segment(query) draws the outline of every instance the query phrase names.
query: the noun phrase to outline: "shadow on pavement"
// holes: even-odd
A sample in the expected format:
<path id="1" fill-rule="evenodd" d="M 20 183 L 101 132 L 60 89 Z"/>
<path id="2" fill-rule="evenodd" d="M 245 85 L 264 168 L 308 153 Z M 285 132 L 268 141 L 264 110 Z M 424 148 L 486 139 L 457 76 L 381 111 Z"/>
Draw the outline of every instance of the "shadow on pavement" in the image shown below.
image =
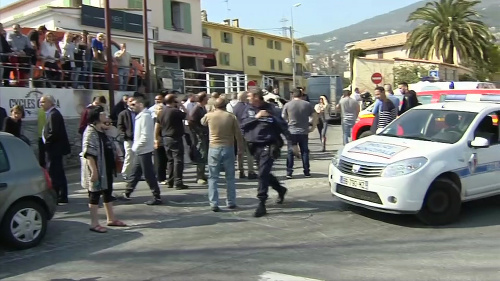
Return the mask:
<path id="1" fill-rule="evenodd" d="M 117 246 L 139 238 L 143 236 L 142 233 L 126 231 L 126 229 L 108 228 L 108 233 L 100 234 L 92 232 L 88 230 L 88 224 L 74 221 L 57 220 L 49 221 L 48 230 L 46 235 L 39 246 L 29 249 L 21 251 L 5 251 L 0 247 L 0 279 L 12 277 L 38 270 L 46 267 L 89 258 L 93 253 Z M 93 277 L 89 279 L 80 279 L 83 280 L 97 280 L 102 277 Z"/>
<path id="2" fill-rule="evenodd" d="M 443 229 L 466 228 L 473 228 L 500 225 L 500 220 L 498 219 L 500 216 L 500 197 L 494 197 L 470 202 L 463 203 L 460 216 L 457 222 L 448 225 L 440 226 L 432 226 L 426 225 L 418 220 L 415 215 L 401 215 L 378 212 L 343 203 L 347 209 L 357 214 L 374 220 L 409 228 L 424 229 L 428 228 Z"/>

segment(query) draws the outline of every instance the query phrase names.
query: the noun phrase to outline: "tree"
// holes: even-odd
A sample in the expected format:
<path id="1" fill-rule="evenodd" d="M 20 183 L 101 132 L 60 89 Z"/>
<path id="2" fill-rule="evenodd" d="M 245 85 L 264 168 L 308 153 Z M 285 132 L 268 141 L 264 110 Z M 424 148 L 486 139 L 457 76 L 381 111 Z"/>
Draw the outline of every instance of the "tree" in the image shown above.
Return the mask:
<path id="1" fill-rule="evenodd" d="M 402 66 L 397 66 L 393 68 L 394 80 L 395 86 L 402 82 L 406 82 L 410 84 L 420 82 L 422 77 L 427 76 L 429 70 L 433 70 L 435 67 L 426 67 L 418 65 L 400 65 Z"/>
<path id="2" fill-rule="evenodd" d="M 411 13 L 407 21 L 418 21 L 423 22 L 411 32 L 407 42 L 410 57 L 414 58 L 431 60 L 435 55 L 446 63 L 456 64 L 455 51 L 461 60 L 476 59 L 484 59 L 487 46 L 489 46 L 494 38 L 486 25 L 481 21 L 478 12 L 472 8 L 482 1 L 456 0 L 440 0 L 438 1 L 428 2 L 425 6 L 418 9 Z"/>
<path id="3" fill-rule="evenodd" d="M 491 43 L 486 49 L 485 54 L 485 60 L 477 59 L 471 59 L 464 62 L 464 66 L 465 66 L 473 70 L 471 78 L 476 81 L 484 81 L 493 79 L 493 74 L 500 72 L 500 47 Z"/>

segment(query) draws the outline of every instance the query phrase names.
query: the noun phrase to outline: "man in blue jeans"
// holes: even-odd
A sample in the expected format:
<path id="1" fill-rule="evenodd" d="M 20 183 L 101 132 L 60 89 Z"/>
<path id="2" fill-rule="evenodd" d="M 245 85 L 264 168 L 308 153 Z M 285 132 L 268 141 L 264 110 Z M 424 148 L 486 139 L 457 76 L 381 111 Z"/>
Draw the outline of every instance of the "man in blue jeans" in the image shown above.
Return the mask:
<path id="1" fill-rule="evenodd" d="M 235 163 L 234 140 L 237 142 L 238 155 L 241 155 L 243 150 L 243 139 L 239 125 L 236 116 L 226 111 L 226 102 L 224 98 L 217 98 L 214 105 L 214 110 L 204 115 L 201 119 L 201 125 L 208 126 L 209 132 L 208 166 L 209 174 L 208 182 L 209 190 L 209 200 L 212 211 L 219 212 L 218 180 L 221 166 L 223 166 L 225 173 L 227 188 L 227 206 L 230 210 L 236 208 L 236 194 L 235 171 Z"/>
<path id="2" fill-rule="evenodd" d="M 351 136 L 351 132 L 354 125 L 358 116 L 360 111 L 360 107 L 359 103 L 355 99 L 351 97 L 351 92 L 348 90 L 344 90 L 342 99 L 341 98 L 337 107 L 341 109 L 343 136 L 343 143 L 344 145 L 348 143 Z"/>
<path id="3" fill-rule="evenodd" d="M 308 142 L 308 134 L 313 131 L 317 124 L 318 118 L 313 106 L 308 101 L 303 100 L 304 94 L 298 89 L 293 89 L 293 99 L 289 102 L 285 104 L 282 110 L 282 118 L 288 123 L 291 136 L 287 143 L 288 150 L 287 159 L 287 179 L 291 179 L 293 174 L 294 158 L 293 147 L 297 145 L 299 146 L 303 165 L 303 172 L 305 177 L 310 177 L 309 153 Z M 312 127 L 310 127 L 309 120 L 311 117 L 313 121 Z"/>

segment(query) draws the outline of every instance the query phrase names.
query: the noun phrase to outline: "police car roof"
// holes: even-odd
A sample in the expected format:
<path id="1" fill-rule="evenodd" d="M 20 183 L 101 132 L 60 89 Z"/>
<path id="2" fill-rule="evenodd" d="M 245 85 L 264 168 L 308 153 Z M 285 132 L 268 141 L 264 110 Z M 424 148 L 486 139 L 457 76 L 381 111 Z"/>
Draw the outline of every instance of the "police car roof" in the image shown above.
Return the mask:
<path id="1" fill-rule="evenodd" d="M 484 110 L 500 110 L 500 104 L 496 103 L 486 102 L 481 102 L 459 101 L 454 102 L 449 102 L 435 103 L 423 105 L 413 108 L 416 109 L 423 109 L 444 110 L 455 111 L 476 112 L 478 113 Z"/>

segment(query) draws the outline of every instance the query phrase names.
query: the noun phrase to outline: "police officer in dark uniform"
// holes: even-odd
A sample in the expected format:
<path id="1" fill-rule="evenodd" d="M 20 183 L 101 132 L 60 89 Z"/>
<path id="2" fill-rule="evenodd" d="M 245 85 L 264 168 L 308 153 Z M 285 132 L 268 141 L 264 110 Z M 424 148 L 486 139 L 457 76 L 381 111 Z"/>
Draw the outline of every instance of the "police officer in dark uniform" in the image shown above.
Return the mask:
<path id="1" fill-rule="evenodd" d="M 262 217 L 267 213 L 265 203 L 268 197 L 268 188 L 270 184 L 278 193 L 277 204 L 283 204 L 285 195 L 288 189 L 281 185 L 277 178 L 270 173 L 274 162 L 279 156 L 280 150 L 284 143 L 281 134 L 284 134 L 288 139 L 290 134 L 285 121 L 274 113 L 274 107 L 270 104 L 265 102 L 263 97 L 264 95 L 262 90 L 256 87 L 250 90 L 248 94 L 249 103 L 242 115 L 240 125 L 251 152 L 258 164 L 258 175 L 259 183 L 257 196 L 260 201 L 259 205 L 254 214 L 255 217 Z"/>

